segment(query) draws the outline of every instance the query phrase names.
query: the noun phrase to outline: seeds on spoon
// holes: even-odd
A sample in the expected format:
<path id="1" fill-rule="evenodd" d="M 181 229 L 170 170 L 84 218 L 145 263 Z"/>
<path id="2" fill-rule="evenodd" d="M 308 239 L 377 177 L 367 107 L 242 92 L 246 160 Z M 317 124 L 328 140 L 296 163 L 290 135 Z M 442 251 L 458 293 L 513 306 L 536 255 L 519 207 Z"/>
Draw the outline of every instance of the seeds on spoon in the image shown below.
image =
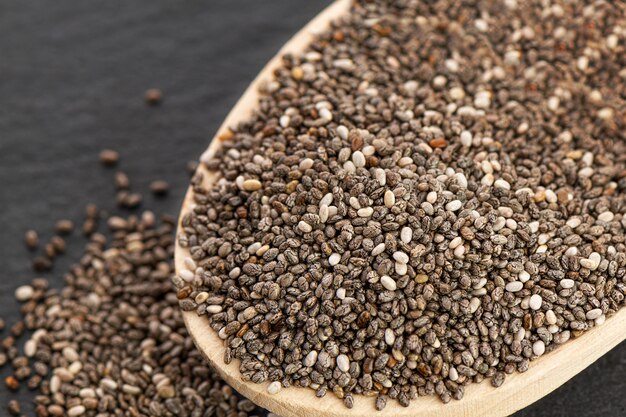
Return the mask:
<path id="1" fill-rule="evenodd" d="M 220 179 L 207 187 L 201 173 L 193 177 L 195 208 L 183 216 L 179 242 L 202 272 L 190 267 L 177 281 L 181 308 L 201 314 L 226 345 L 226 357 L 241 359 L 240 372 L 246 381 L 313 388 L 318 397 L 331 392 L 351 407 L 356 395 L 375 396 L 376 409 L 383 409 L 389 397 L 404 406 L 419 396 L 436 395 L 444 402 L 463 397 L 465 385 L 490 378 L 492 386 L 502 386 L 507 374 L 526 371 L 531 361 L 606 320 L 625 304 L 626 248 L 624 244 L 626 193 L 623 76 L 619 70 L 625 52 L 619 29 L 624 21 L 616 7 L 575 5 L 546 12 L 541 1 L 509 2 L 491 14 L 492 2 L 480 2 L 475 9 L 444 0 L 435 9 L 423 3 L 357 2 L 349 17 L 317 37 L 305 53 L 287 55 L 263 89 L 257 115 L 239 125 L 219 149 L 201 158 L 206 168 Z"/>

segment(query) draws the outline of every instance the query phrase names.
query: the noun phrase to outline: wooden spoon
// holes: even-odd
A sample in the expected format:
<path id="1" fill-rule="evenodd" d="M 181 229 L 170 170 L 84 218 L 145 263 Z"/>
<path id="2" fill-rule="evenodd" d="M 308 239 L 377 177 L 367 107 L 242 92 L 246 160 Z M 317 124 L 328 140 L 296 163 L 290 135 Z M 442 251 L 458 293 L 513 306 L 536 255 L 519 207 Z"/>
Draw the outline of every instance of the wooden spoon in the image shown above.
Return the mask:
<path id="1" fill-rule="evenodd" d="M 554 351 L 532 362 L 529 370 L 522 374 L 517 373 L 508 376 L 502 387 L 495 389 L 488 382 L 467 385 L 463 400 L 444 404 L 434 397 L 420 397 L 405 408 L 396 401 L 390 399 L 385 409 L 378 413 L 374 407 L 375 399 L 355 395 L 355 406 L 350 410 L 331 393 L 322 398 L 317 398 L 313 390 L 296 387 L 285 388 L 273 396 L 267 393 L 267 384 L 256 384 L 242 380 L 239 370 L 239 360 L 234 360 L 228 365 L 224 364 L 224 342 L 210 326 L 205 316 L 199 316 L 193 311 L 183 313 L 186 325 L 197 347 L 226 382 L 253 402 L 283 417 L 350 417 L 374 415 L 378 416 L 411 417 L 429 416 L 448 417 L 471 416 L 506 416 L 532 403 L 551 392 L 591 364 L 626 338 L 626 309 L 622 309 L 603 325 L 592 329 L 581 336 L 566 343 Z M 250 117 L 258 102 L 261 81 L 271 80 L 273 70 L 279 66 L 283 53 L 300 53 L 307 47 L 315 34 L 327 28 L 330 21 L 347 12 L 350 5 L 350 0 L 337 0 L 323 11 L 292 38 L 266 66 L 255 79 L 226 118 L 206 152 L 214 152 L 221 144 L 220 137 L 228 132 L 228 128 Z M 184 259 L 189 255 L 189 251 L 176 243 L 175 262 L 177 272 L 184 269 Z M 181 211 L 181 218 L 193 205 L 193 191 L 188 189 Z M 207 186 L 216 180 L 215 174 L 208 172 L 202 164 L 198 169 L 203 172 Z"/>

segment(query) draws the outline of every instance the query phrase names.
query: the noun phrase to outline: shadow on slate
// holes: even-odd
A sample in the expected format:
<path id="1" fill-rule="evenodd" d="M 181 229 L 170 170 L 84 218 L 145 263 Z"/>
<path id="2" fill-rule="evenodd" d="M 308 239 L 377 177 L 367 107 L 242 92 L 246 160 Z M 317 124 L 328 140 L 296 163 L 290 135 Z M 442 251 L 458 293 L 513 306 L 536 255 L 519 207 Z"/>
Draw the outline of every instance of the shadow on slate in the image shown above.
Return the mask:
<path id="1" fill-rule="evenodd" d="M 0 3 L 0 208 L 0 251 L 3 257 L 0 284 L 0 314 L 9 325 L 19 317 L 17 304 L 12 297 L 15 287 L 37 276 L 30 268 L 31 255 L 23 246 L 23 234 L 29 227 L 37 230 L 43 243 L 52 236 L 55 221 L 65 217 L 81 224 L 85 203 L 94 202 L 107 211 L 115 212 L 113 177 L 115 169 L 101 167 L 97 162 L 100 149 L 111 148 L 121 151 L 119 168 L 130 175 L 132 189 L 144 195 L 143 207 L 176 215 L 188 182 L 184 166 L 206 148 L 208 141 L 246 86 L 285 41 L 327 4 L 329 0 L 213 0 L 209 2 L 99 1 L 8 1 Z M 519 417 L 598 416 L 626 416 L 626 344 L 622 344 L 552 394 L 515 415 Z M 76 233 L 68 239 L 68 254 L 59 258 L 53 271 L 45 275 L 55 287 L 62 284 L 62 273 L 80 254 L 85 240 Z M 169 197 L 160 201 L 149 195 L 149 182 L 163 178 L 172 185 Z M 143 93 L 152 86 L 163 90 L 163 103 L 152 108 L 144 103 Z M 16 396 L 28 414 L 31 394 L 23 387 Z M 0 410 L 12 396 L 4 386 L 0 390 Z"/>

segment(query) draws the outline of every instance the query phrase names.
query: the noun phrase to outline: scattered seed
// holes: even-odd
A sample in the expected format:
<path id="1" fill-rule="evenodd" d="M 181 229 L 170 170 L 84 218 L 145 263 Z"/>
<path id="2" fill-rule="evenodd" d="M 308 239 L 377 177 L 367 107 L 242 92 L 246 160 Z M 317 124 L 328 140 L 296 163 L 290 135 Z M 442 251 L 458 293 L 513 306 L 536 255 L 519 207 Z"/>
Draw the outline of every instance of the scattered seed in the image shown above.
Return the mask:
<path id="1" fill-rule="evenodd" d="M 161 196 L 166 195 L 169 191 L 169 184 L 165 181 L 160 180 L 156 180 L 156 181 L 151 182 L 150 187 L 151 192 L 155 195 L 157 196 Z"/>
<path id="2" fill-rule="evenodd" d="M 106 166 L 113 166 L 117 164 L 119 160 L 119 153 L 116 151 L 108 149 L 101 151 L 99 156 L 100 160 L 101 163 Z"/>
<path id="3" fill-rule="evenodd" d="M 72 233 L 74 229 L 74 224 L 73 222 L 69 220 L 63 219 L 56 222 L 55 228 L 56 232 L 60 235 L 68 235 Z"/>
<path id="4" fill-rule="evenodd" d="M 15 416 L 19 416 L 21 413 L 21 408 L 17 400 L 9 400 L 7 407 L 9 413 Z"/>
<path id="5" fill-rule="evenodd" d="M 39 242 L 39 238 L 37 232 L 34 230 L 29 230 L 25 232 L 24 240 L 26 245 L 29 250 L 35 250 L 38 246 Z"/>
<path id="6" fill-rule="evenodd" d="M 34 290 L 32 286 L 28 285 L 24 285 L 19 287 L 15 290 L 15 297 L 18 301 L 23 302 L 30 300 L 33 296 L 34 294 Z"/>
<path id="7" fill-rule="evenodd" d="M 162 100 L 162 91 L 156 88 L 149 88 L 145 93 L 144 98 L 147 104 L 151 105 L 155 105 L 159 104 Z"/>

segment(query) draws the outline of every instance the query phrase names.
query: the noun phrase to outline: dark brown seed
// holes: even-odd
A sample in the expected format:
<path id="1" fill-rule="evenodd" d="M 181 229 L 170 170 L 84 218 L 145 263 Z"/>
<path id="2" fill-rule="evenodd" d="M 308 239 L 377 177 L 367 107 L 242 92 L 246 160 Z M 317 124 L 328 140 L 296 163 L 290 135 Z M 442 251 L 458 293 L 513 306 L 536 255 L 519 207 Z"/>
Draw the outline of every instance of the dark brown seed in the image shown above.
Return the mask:
<path id="1" fill-rule="evenodd" d="M 18 321 L 13 326 L 12 325 L 10 330 L 12 335 L 17 338 L 18 337 L 24 332 L 25 328 L 25 326 L 23 321 Z"/>
<path id="2" fill-rule="evenodd" d="M 47 258 L 42 256 L 38 256 L 33 259 L 32 264 L 33 269 L 37 272 L 42 272 L 49 271 L 52 267 L 52 262 Z"/>
<path id="3" fill-rule="evenodd" d="M 82 230 L 82 231 L 85 236 L 89 236 L 95 232 L 97 226 L 96 222 L 92 219 L 88 219 L 83 223 Z"/>
<path id="4" fill-rule="evenodd" d="M 157 196 L 162 196 L 168 193 L 169 189 L 169 185 L 166 181 L 160 180 L 155 180 L 157 181 L 153 181 L 150 185 L 150 189 L 153 194 Z"/>
<path id="5" fill-rule="evenodd" d="M 99 157 L 102 164 L 106 166 L 113 166 L 117 164 L 119 160 L 119 153 L 116 151 L 110 149 L 106 149 L 106 150 L 101 151 Z"/>

